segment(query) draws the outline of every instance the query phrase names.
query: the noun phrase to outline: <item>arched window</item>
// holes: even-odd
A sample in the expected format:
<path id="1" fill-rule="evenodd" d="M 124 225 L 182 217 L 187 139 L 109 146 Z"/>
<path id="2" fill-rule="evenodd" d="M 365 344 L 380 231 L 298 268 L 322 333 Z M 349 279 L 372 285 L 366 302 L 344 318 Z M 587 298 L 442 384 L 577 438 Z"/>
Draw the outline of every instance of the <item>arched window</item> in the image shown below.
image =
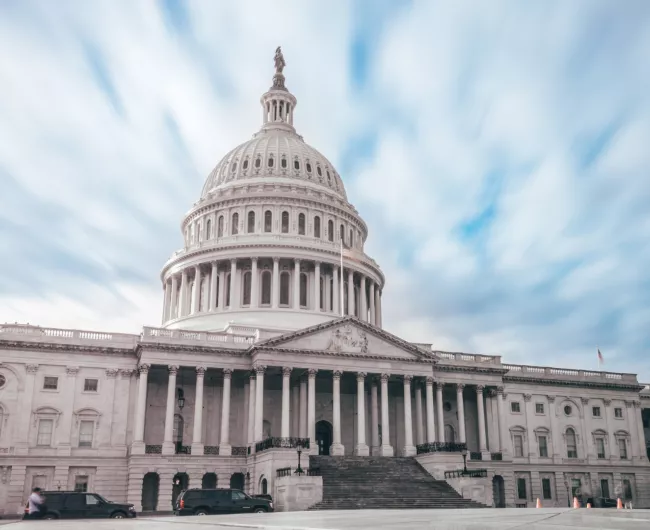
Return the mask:
<path id="1" fill-rule="evenodd" d="M 317 172 L 319 176 L 322 176 L 322 170 L 319 164 L 317 167 Z"/>
<path id="2" fill-rule="evenodd" d="M 261 284 L 261 305 L 271 305 L 271 288 L 272 276 L 271 271 L 267 270 L 262 271 Z"/>
<path id="3" fill-rule="evenodd" d="M 206 222 L 206 239 L 211 239 L 212 235 L 211 233 L 212 227 L 212 223 L 211 219 L 208 219 Z"/>
<path id="4" fill-rule="evenodd" d="M 306 214 L 300 213 L 298 217 L 298 231 L 299 235 L 305 235 L 305 215 Z"/>
<path id="5" fill-rule="evenodd" d="M 271 168 L 274 166 L 274 160 L 272 156 L 271 155 L 268 159 L 268 167 Z"/>
<path id="6" fill-rule="evenodd" d="M 266 477 L 261 480 L 261 484 L 260 493 L 266 495 L 268 492 L 268 485 Z"/>
<path id="7" fill-rule="evenodd" d="M 334 221 L 330 220 L 328 222 L 328 240 L 331 242 L 335 241 L 334 240 L 334 233 L 333 222 Z"/>
<path id="8" fill-rule="evenodd" d="M 282 233 L 288 233 L 289 231 L 289 214 L 286 210 L 282 212 L 281 223 L 281 229 Z"/>
<path id="9" fill-rule="evenodd" d="M 269 210 L 267 210 L 264 215 L 264 232 L 268 233 L 272 232 L 272 212 Z"/>
<path id="10" fill-rule="evenodd" d="M 184 422 L 183 417 L 179 414 L 174 414 L 173 433 L 173 441 L 177 444 L 182 445 L 183 438 Z"/>
<path id="11" fill-rule="evenodd" d="M 300 168 L 300 163 L 298 159 L 295 159 L 294 162 L 294 168 L 295 170 L 299 170 Z"/>
<path id="12" fill-rule="evenodd" d="M 243 162 L 243 168 L 245 171 L 248 167 L 248 159 L 245 159 Z"/>
<path id="13" fill-rule="evenodd" d="M 307 307 L 307 294 L 308 278 L 306 273 L 300 273 L 300 307 Z"/>
<path id="14" fill-rule="evenodd" d="M 445 442 L 450 443 L 455 443 L 455 432 L 453 426 L 449 424 L 446 424 L 444 428 Z"/>
<path id="15" fill-rule="evenodd" d="M 316 238 L 320 238 L 321 236 L 320 217 L 315 215 L 314 220 L 314 237 Z"/>
<path id="16" fill-rule="evenodd" d="M 344 242 L 345 242 L 344 237 L 345 234 L 344 231 L 345 230 L 343 225 L 340 225 L 340 240 Z"/>
<path id="17" fill-rule="evenodd" d="M 250 271 L 246 271 L 243 276 L 242 297 L 242 304 L 245 306 L 250 305 L 251 301 L 251 282 L 252 274 Z"/>
<path id="18" fill-rule="evenodd" d="M 237 167 L 237 163 L 236 161 L 232 163 L 231 170 L 233 172 L 235 172 Z"/>
<path id="19" fill-rule="evenodd" d="M 259 156 L 258 156 L 255 161 L 255 166 L 256 168 L 260 168 L 261 166 L 261 160 Z"/>
<path id="20" fill-rule="evenodd" d="M 577 447 L 576 436 L 575 431 L 571 428 L 567 428 L 565 435 L 567 447 L 567 458 L 577 458 Z"/>
<path id="21" fill-rule="evenodd" d="M 350 234 L 349 243 L 350 247 L 353 247 L 354 245 L 354 233 L 353 229 L 350 229 Z"/>
<path id="22" fill-rule="evenodd" d="M 238 234 L 238 229 L 239 217 L 238 213 L 233 213 L 232 217 L 231 234 L 231 235 L 235 235 Z"/>
<path id="23" fill-rule="evenodd" d="M 251 211 L 248 214 L 248 224 L 247 229 L 248 233 L 254 233 L 255 229 L 255 212 Z"/>
<path id="24" fill-rule="evenodd" d="M 284 170 L 285 169 L 287 168 L 287 162 L 286 157 L 283 156 L 281 160 L 281 166 Z"/>
<path id="25" fill-rule="evenodd" d="M 289 306 L 290 290 L 290 275 L 288 271 L 283 271 L 280 276 L 280 305 Z"/>
<path id="26" fill-rule="evenodd" d="M 306 169 L 309 174 L 311 174 L 312 168 L 310 163 L 308 162 L 306 162 Z"/>
<path id="27" fill-rule="evenodd" d="M 231 274 L 227 273 L 225 277 L 225 306 L 228 307 L 231 305 L 230 302 L 230 287 L 231 283 L 230 278 Z"/>
<path id="28" fill-rule="evenodd" d="M 223 237 L 224 219 L 224 217 L 223 216 L 219 216 L 218 221 L 217 233 L 217 237 Z"/>

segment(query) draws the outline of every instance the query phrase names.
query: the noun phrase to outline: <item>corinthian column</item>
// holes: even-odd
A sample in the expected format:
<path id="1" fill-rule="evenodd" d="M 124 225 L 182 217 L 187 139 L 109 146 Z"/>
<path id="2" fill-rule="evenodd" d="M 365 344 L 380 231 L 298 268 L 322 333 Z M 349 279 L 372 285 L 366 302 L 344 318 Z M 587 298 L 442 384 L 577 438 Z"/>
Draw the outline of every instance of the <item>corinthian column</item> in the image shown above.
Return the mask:
<path id="1" fill-rule="evenodd" d="M 146 364 L 142 364 L 138 368 L 139 375 L 138 390 L 136 406 L 136 413 L 134 431 L 134 438 L 131 451 L 132 454 L 144 454 L 145 449 L 144 440 L 144 433 L 146 406 L 148 375 L 150 365 Z"/>
<path id="2" fill-rule="evenodd" d="M 445 442 L 444 422 L 443 403 L 443 387 L 444 383 L 440 382 L 437 382 L 436 387 L 436 403 L 437 429 L 438 441 Z"/>
<path id="3" fill-rule="evenodd" d="M 427 437 L 427 442 L 432 443 L 436 441 L 436 434 L 434 414 L 433 385 L 434 381 L 433 377 L 427 377 L 425 391 L 426 389 L 426 411 L 427 421 L 426 425 Z"/>
<path id="4" fill-rule="evenodd" d="M 424 443 L 423 420 L 422 395 L 421 389 L 422 385 L 418 382 L 416 382 L 415 387 L 415 394 L 416 416 L 416 441 L 418 445 Z"/>
<path id="5" fill-rule="evenodd" d="M 273 260 L 273 265 L 272 288 L 272 306 L 274 309 L 279 307 L 280 287 L 279 259 L 276 256 Z"/>
<path id="6" fill-rule="evenodd" d="M 175 273 L 171 278 L 171 299 L 170 312 L 167 319 L 171 320 L 177 318 L 177 314 L 178 308 L 177 309 L 178 293 L 178 285 L 177 276 Z"/>
<path id="7" fill-rule="evenodd" d="M 373 376 L 371 383 L 371 433 L 372 455 L 378 455 L 380 450 L 379 433 L 379 422 L 378 399 L 378 391 L 377 378 Z"/>
<path id="8" fill-rule="evenodd" d="M 208 307 L 208 311 L 214 311 L 216 307 L 217 303 L 217 290 L 218 274 L 218 270 L 217 261 L 211 263 L 210 288 L 209 303 Z M 223 289 L 223 286 L 220 287 Z"/>
<path id="9" fill-rule="evenodd" d="M 311 454 L 318 454 L 318 448 L 316 447 L 315 424 L 315 380 L 317 369 L 308 369 L 308 401 L 307 420 L 308 434 L 310 441 L 310 450 Z"/>
<path id="10" fill-rule="evenodd" d="M 457 396 L 457 405 L 459 428 L 459 442 L 466 443 L 465 417 L 464 412 L 464 403 L 463 392 L 465 385 L 463 384 L 456 384 Z"/>
<path id="11" fill-rule="evenodd" d="M 375 296 L 375 284 L 373 280 L 370 280 L 369 291 L 369 300 L 370 304 L 369 313 L 369 323 L 376 327 L 376 319 Z"/>
<path id="12" fill-rule="evenodd" d="M 369 449 L 365 439 L 366 430 L 365 413 L 366 398 L 364 381 L 365 382 L 366 373 L 360 372 L 357 375 L 357 413 L 358 419 L 357 426 L 358 430 L 357 437 L 357 445 L 355 449 L 355 454 L 358 456 L 369 456 Z"/>
<path id="13" fill-rule="evenodd" d="M 341 443 L 341 429 L 340 406 L 340 380 L 342 375 L 342 371 L 336 370 L 333 373 L 333 441 L 330 452 L 333 456 L 340 456 L 344 455 L 344 447 Z"/>
<path id="14" fill-rule="evenodd" d="M 251 299 L 250 308 L 257 308 L 259 305 L 259 286 L 258 262 L 258 258 L 254 257 L 252 259 L 251 282 Z"/>
<path id="15" fill-rule="evenodd" d="M 294 298 L 293 309 L 300 309 L 300 260 L 295 258 L 294 265 Z"/>
<path id="16" fill-rule="evenodd" d="M 173 439 L 173 429 L 174 413 L 176 401 L 176 384 L 177 374 L 179 367 L 174 365 L 169 365 L 168 368 L 169 373 L 167 395 L 165 419 L 164 432 L 164 437 L 162 449 L 162 454 L 167 455 L 172 455 L 175 453 Z"/>
<path id="17" fill-rule="evenodd" d="M 290 436 L 290 377 L 292 369 L 291 367 L 282 367 L 282 405 L 281 428 L 281 438 L 287 438 Z"/>
<path id="18" fill-rule="evenodd" d="M 342 301 L 339 300 L 340 296 L 339 277 L 340 273 L 339 271 L 339 267 L 333 265 L 333 282 L 332 291 L 333 303 L 333 307 L 332 311 L 337 315 L 341 315 L 341 308 Z"/>
<path id="19" fill-rule="evenodd" d="M 321 292 L 320 288 L 321 284 L 320 262 L 315 262 L 314 281 L 314 311 L 320 311 L 321 307 Z"/>
<path id="20" fill-rule="evenodd" d="M 352 269 L 348 269 L 348 316 L 355 316 L 355 306 L 354 285 L 354 274 Z"/>
<path id="21" fill-rule="evenodd" d="M 367 298 L 366 293 L 366 279 L 365 275 L 361 275 L 360 282 L 360 293 L 359 297 L 360 319 L 363 321 L 368 321 Z"/>
<path id="22" fill-rule="evenodd" d="M 220 445 L 219 454 L 225 456 L 230 456 L 232 449 L 229 438 L 230 414 L 231 390 L 231 381 L 233 370 L 228 368 L 223 370 L 223 391 L 222 402 L 221 425 Z"/>
<path id="23" fill-rule="evenodd" d="M 380 456 L 394 456 L 394 451 L 390 441 L 389 413 L 388 396 L 388 381 L 390 374 L 383 373 L 385 374 L 381 374 L 381 406 L 382 428 L 381 438 L 382 436 Z"/>
<path id="24" fill-rule="evenodd" d="M 256 373 L 256 387 L 255 410 L 255 427 L 254 431 L 255 435 L 254 437 L 256 442 L 263 441 L 263 426 L 264 404 L 264 374 L 267 366 L 260 365 L 256 365 L 254 369 Z"/>
<path id="25" fill-rule="evenodd" d="M 197 314 L 200 310 L 200 304 L 201 282 L 201 271 L 198 265 L 195 268 L 195 276 L 193 293 L 192 314 Z"/>
<path id="26" fill-rule="evenodd" d="M 204 379 L 206 368 L 203 366 L 198 366 L 196 369 L 197 376 L 196 381 L 196 391 L 194 417 L 192 444 L 192 453 L 196 455 L 203 455 L 202 426 L 203 400 L 204 383 Z"/>
<path id="27" fill-rule="evenodd" d="M 484 401 L 484 394 L 483 396 L 484 386 L 479 384 L 476 388 L 478 409 L 477 411 L 478 415 L 479 440 L 480 452 L 487 452 L 485 424 Z"/>
<path id="28" fill-rule="evenodd" d="M 405 440 L 405 445 L 403 449 L 403 456 L 413 456 L 416 454 L 416 450 L 413 444 L 412 412 L 411 397 L 411 386 L 412 376 L 408 375 L 404 375 L 404 418 Z"/>

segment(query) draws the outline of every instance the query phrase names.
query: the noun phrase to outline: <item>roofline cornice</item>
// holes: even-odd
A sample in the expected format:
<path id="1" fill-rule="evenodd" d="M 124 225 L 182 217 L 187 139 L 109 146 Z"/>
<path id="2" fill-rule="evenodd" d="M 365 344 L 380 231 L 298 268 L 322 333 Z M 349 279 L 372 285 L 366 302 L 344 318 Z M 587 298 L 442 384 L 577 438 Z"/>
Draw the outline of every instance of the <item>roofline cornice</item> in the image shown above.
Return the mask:
<path id="1" fill-rule="evenodd" d="M 611 390 L 640 392 L 644 387 L 636 384 L 618 384 L 603 382 L 596 382 L 572 380 L 548 379 L 540 379 L 529 377 L 511 377 L 503 376 L 504 383 L 533 384 L 547 386 L 558 386 L 582 388 L 594 388 Z"/>
<path id="2" fill-rule="evenodd" d="M 55 352 L 57 353 L 62 352 L 113 354 L 132 356 L 136 355 L 137 347 L 125 348 L 106 346 L 83 345 L 71 343 L 54 343 L 42 342 L 20 341 L 14 341 L 0 340 L 0 349 L 7 350 L 15 349 L 24 350 L 35 350 Z"/>

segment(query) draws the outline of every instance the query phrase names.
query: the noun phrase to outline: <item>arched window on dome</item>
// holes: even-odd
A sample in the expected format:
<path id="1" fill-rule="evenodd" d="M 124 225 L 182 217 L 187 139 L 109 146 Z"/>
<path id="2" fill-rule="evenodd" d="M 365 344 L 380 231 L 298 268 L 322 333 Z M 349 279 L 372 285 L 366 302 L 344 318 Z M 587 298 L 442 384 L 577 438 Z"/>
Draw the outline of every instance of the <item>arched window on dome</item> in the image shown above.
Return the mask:
<path id="1" fill-rule="evenodd" d="M 269 156 L 267 164 L 269 168 L 272 168 L 274 165 L 274 159 L 272 155 L 270 156 Z"/>
<path id="2" fill-rule="evenodd" d="M 242 166 L 243 170 L 247 170 L 249 162 L 247 158 L 243 161 L 243 162 Z"/>
<path id="3" fill-rule="evenodd" d="M 300 161 L 296 158 L 294 161 L 294 169 L 298 171 L 300 170 Z"/>
<path id="4" fill-rule="evenodd" d="M 318 176 L 322 176 L 322 170 L 320 165 L 317 165 L 317 170 Z"/>
<path id="5" fill-rule="evenodd" d="M 312 170 L 312 166 L 311 166 L 310 162 L 306 162 L 306 167 L 307 173 L 311 175 Z"/>
<path id="6" fill-rule="evenodd" d="M 319 216 L 315 216 L 314 219 L 314 237 L 316 238 L 320 238 L 321 236 L 321 227 L 320 225 L 321 221 Z"/>
<path id="7" fill-rule="evenodd" d="M 261 160 L 260 156 L 258 156 L 255 161 L 255 168 L 260 168 L 261 166 Z"/>
<path id="8" fill-rule="evenodd" d="M 264 232 L 268 233 L 272 232 L 272 212 L 269 210 L 267 210 L 264 215 Z"/>
<path id="9" fill-rule="evenodd" d="M 331 242 L 335 241 L 334 240 L 334 224 L 332 220 L 329 220 L 328 223 L 328 240 Z"/>
<path id="10" fill-rule="evenodd" d="M 237 167 L 237 163 L 238 162 L 234 161 L 231 166 L 231 171 L 234 173 L 236 171 Z"/>
<path id="11" fill-rule="evenodd" d="M 308 280 L 308 275 L 304 272 L 300 274 L 300 305 L 303 309 L 307 307 L 307 300 Z"/>
<path id="12" fill-rule="evenodd" d="M 287 270 L 280 273 L 280 306 L 288 306 L 290 298 L 290 274 Z"/>
<path id="13" fill-rule="evenodd" d="M 306 220 L 305 215 L 304 213 L 300 213 L 298 217 L 298 231 L 299 235 L 305 235 L 305 228 Z"/>
<path id="14" fill-rule="evenodd" d="M 255 212 L 249 210 L 248 215 L 248 221 L 247 232 L 250 233 L 254 233 L 255 229 Z"/>
<path id="15" fill-rule="evenodd" d="M 251 283 L 252 275 L 251 271 L 247 271 L 243 273 L 242 298 L 242 306 L 249 306 L 251 302 Z"/>
<path id="16" fill-rule="evenodd" d="M 223 216 L 219 216 L 218 220 L 217 233 L 217 237 L 219 237 L 219 238 L 223 237 L 224 227 L 224 218 Z"/>
<path id="17" fill-rule="evenodd" d="M 282 212 L 281 223 L 281 229 L 282 233 L 288 233 L 289 231 L 289 212 L 285 211 Z"/>
<path id="18" fill-rule="evenodd" d="M 350 230 L 350 234 L 349 243 L 350 247 L 353 247 L 354 245 L 354 232 L 352 228 Z"/>
<path id="19" fill-rule="evenodd" d="M 211 219 L 207 219 L 206 224 L 206 234 L 205 236 L 206 240 L 212 238 L 212 223 Z"/>
<path id="20" fill-rule="evenodd" d="M 236 212 L 232 214 L 231 235 L 236 235 L 238 234 L 239 216 L 237 212 Z"/>
<path id="21" fill-rule="evenodd" d="M 225 276 L 225 306 L 228 307 L 231 305 L 230 300 L 231 293 L 230 292 L 230 287 L 231 283 L 230 278 L 231 274 L 227 273 Z"/>
<path id="22" fill-rule="evenodd" d="M 326 170 L 327 180 L 329 185 L 331 185 L 332 181 L 331 183 L 331 176 L 329 170 Z"/>
<path id="23" fill-rule="evenodd" d="M 281 165 L 282 169 L 286 169 L 287 167 L 287 161 L 286 156 L 283 155 L 281 159 Z"/>
<path id="24" fill-rule="evenodd" d="M 271 303 L 271 293 L 272 273 L 268 270 L 263 270 L 261 277 L 261 306 L 269 306 Z"/>
<path id="25" fill-rule="evenodd" d="M 344 225 L 340 225 L 340 240 L 344 242 L 345 244 L 345 240 L 344 238 L 345 234 L 345 230 Z"/>

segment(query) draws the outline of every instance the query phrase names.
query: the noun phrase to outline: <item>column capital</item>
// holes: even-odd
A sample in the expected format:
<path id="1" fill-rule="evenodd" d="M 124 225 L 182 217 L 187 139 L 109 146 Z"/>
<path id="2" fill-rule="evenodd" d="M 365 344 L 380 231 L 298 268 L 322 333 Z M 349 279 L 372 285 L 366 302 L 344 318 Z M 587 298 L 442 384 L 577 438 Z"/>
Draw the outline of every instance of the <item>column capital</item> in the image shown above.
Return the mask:
<path id="1" fill-rule="evenodd" d="M 502 395 L 504 392 L 504 386 L 497 386 L 496 389 L 498 395 Z"/>
<path id="2" fill-rule="evenodd" d="M 404 384 L 411 384 L 412 380 L 413 380 L 413 376 L 408 374 L 403 376 Z"/>
<path id="3" fill-rule="evenodd" d="M 524 394 L 523 397 L 525 402 L 530 402 L 532 398 L 532 395 L 530 394 Z M 478 390 L 477 391 L 478 393 Z"/>
<path id="4" fill-rule="evenodd" d="M 135 372 L 135 370 L 133 369 L 120 369 L 119 372 L 122 377 L 122 378 L 127 379 L 132 377 Z"/>
<path id="5" fill-rule="evenodd" d="M 336 380 L 340 380 L 343 374 L 343 371 L 339 370 L 334 370 L 333 373 L 333 379 Z"/>
<path id="6" fill-rule="evenodd" d="M 200 266 L 198 263 L 194 268 L 195 272 L 200 272 Z"/>
<path id="7" fill-rule="evenodd" d="M 197 377 L 203 377 L 205 374 L 207 368 L 204 366 L 197 366 L 196 369 Z"/>
<path id="8" fill-rule="evenodd" d="M 288 377 L 290 376 L 292 371 L 292 367 L 286 367 L 286 366 L 282 368 L 282 375 Z"/>
<path id="9" fill-rule="evenodd" d="M 367 373 L 365 372 L 357 372 L 356 379 L 357 377 L 357 382 L 364 382 L 367 375 Z"/>
<path id="10" fill-rule="evenodd" d="M 280 259 L 279 257 L 273 257 L 272 259 L 274 264 L 279 263 Z"/>
<path id="11" fill-rule="evenodd" d="M 391 374 L 387 373 L 383 373 L 379 375 L 382 383 L 386 382 L 387 383 L 389 378 Z"/>
<path id="12" fill-rule="evenodd" d="M 257 364 L 253 366 L 253 368 L 256 373 L 256 374 L 263 375 L 264 375 L 265 372 L 267 367 L 264 365 Z"/>
<path id="13" fill-rule="evenodd" d="M 439 380 L 435 380 L 435 384 L 437 388 L 438 389 L 443 390 L 445 385 L 448 384 L 444 382 Z"/>
<path id="14" fill-rule="evenodd" d="M 633 400 L 633 404 L 634 408 L 642 409 L 640 408 L 642 408 L 640 400 Z"/>
<path id="15" fill-rule="evenodd" d="M 612 400 L 610 399 L 604 399 L 603 401 L 605 406 L 608 407 L 611 405 Z M 553 402 L 555 400 L 554 396 L 553 398 Z M 548 397 L 550 398 L 550 396 Z M 548 400 L 550 401 L 550 399 Z"/>
<path id="16" fill-rule="evenodd" d="M 179 367 L 178 365 L 168 365 L 168 369 L 169 375 L 175 375 L 178 373 Z"/>
<path id="17" fill-rule="evenodd" d="M 258 261 L 258 257 L 252 257 L 251 260 L 252 263 L 257 263 Z"/>
<path id="18" fill-rule="evenodd" d="M 108 378 L 116 378 L 119 372 L 119 369 L 113 368 L 107 368 L 105 371 L 107 379 Z"/>
<path id="19" fill-rule="evenodd" d="M 256 373 L 253 369 L 253 371 L 248 372 L 249 381 L 253 382 L 256 378 Z"/>
<path id="20" fill-rule="evenodd" d="M 231 379 L 232 375 L 234 371 L 232 368 L 224 368 L 223 371 L 223 375 L 224 379 Z"/>
<path id="21" fill-rule="evenodd" d="M 427 376 L 425 382 L 427 386 L 432 386 L 434 386 L 433 385 L 435 381 L 433 377 L 429 376 Z"/>
<path id="22" fill-rule="evenodd" d="M 294 261 L 295 265 L 299 266 L 302 260 L 299 258 L 294 258 Z"/>
<path id="23" fill-rule="evenodd" d="M 73 366 L 66 366 L 66 374 L 69 376 L 75 376 L 77 375 L 79 371 L 79 367 Z"/>
<path id="24" fill-rule="evenodd" d="M 485 389 L 485 385 L 477 385 L 476 388 L 476 393 L 478 394 L 482 394 Z"/>
<path id="25" fill-rule="evenodd" d="M 236 265 L 237 262 L 237 258 L 232 258 L 229 260 L 231 264 L 232 267 L 232 265 Z"/>
<path id="26" fill-rule="evenodd" d="M 457 382 L 456 387 L 457 392 L 458 392 L 462 393 L 466 385 L 463 383 L 458 383 Z"/>
<path id="27" fill-rule="evenodd" d="M 581 398 L 582 404 L 584 405 L 588 405 L 589 403 L 589 399 L 587 398 Z"/>
<path id="28" fill-rule="evenodd" d="M 141 364 L 137 369 L 140 375 L 141 374 L 148 374 L 150 367 L 150 365 L 148 364 Z"/>
<path id="29" fill-rule="evenodd" d="M 626 406 L 626 408 L 632 408 L 633 402 L 631 401 L 627 401 L 627 400 L 624 402 Z M 586 398 L 581 398 L 584 399 Z"/>
<path id="30" fill-rule="evenodd" d="M 313 368 L 309 368 L 307 372 L 308 374 L 308 378 L 311 379 L 315 378 L 316 374 L 317 374 L 318 370 Z"/>

